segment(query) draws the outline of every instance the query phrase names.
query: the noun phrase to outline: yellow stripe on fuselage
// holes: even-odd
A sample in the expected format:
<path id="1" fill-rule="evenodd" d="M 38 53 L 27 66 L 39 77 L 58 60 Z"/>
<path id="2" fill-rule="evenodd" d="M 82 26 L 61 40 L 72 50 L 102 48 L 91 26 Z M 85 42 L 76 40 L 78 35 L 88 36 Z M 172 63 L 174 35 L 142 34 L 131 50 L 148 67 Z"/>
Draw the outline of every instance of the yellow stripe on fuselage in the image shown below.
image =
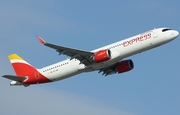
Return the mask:
<path id="1" fill-rule="evenodd" d="M 16 54 L 12 54 L 8 56 L 9 60 L 23 60 L 21 57 Z"/>

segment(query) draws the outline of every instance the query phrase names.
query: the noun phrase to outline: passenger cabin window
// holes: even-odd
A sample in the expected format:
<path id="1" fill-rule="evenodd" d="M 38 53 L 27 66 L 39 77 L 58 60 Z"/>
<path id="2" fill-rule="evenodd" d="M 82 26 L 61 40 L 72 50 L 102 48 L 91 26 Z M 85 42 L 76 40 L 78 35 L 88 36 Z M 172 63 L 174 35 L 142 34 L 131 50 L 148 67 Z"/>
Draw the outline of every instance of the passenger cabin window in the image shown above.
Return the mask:
<path id="1" fill-rule="evenodd" d="M 163 29 L 162 32 L 163 32 L 167 31 L 172 29 Z"/>

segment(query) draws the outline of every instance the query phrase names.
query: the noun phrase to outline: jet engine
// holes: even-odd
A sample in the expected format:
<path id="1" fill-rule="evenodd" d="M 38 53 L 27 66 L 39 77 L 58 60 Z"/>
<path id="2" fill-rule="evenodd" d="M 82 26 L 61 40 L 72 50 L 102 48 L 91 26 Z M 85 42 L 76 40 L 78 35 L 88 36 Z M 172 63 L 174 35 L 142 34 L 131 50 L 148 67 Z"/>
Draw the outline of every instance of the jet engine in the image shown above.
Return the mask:
<path id="1" fill-rule="evenodd" d="M 106 61 L 110 59 L 111 57 L 111 51 L 108 49 L 104 50 L 101 50 L 95 53 L 93 57 L 93 60 L 97 63 Z"/>
<path id="2" fill-rule="evenodd" d="M 117 66 L 116 64 L 115 70 L 119 73 L 121 73 L 129 71 L 133 69 L 134 67 L 133 61 L 131 60 L 123 60 L 125 61 L 118 62 Z"/>

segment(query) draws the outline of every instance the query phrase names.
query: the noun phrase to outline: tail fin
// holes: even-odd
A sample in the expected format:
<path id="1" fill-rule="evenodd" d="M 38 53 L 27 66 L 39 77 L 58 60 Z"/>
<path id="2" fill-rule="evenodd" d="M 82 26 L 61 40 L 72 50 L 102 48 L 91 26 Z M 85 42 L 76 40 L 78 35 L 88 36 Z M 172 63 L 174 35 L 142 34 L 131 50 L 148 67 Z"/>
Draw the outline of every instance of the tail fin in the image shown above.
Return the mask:
<path id="1" fill-rule="evenodd" d="M 47 76 L 45 76 L 38 71 L 39 70 L 35 68 L 16 54 L 12 54 L 8 56 L 9 59 L 13 67 L 16 74 L 16 76 L 12 75 L 4 75 L 3 77 L 13 80 L 15 80 L 11 82 L 11 85 L 21 85 L 21 84 L 25 86 L 27 86 L 31 84 L 38 84 L 40 83 L 53 82 L 49 79 L 45 77 Z"/>
<path id="2" fill-rule="evenodd" d="M 24 77 L 33 72 L 37 69 L 35 68 L 19 56 L 16 54 L 12 54 L 8 56 L 9 59 L 12 65 L 17 76 L 24 76 Z"/>

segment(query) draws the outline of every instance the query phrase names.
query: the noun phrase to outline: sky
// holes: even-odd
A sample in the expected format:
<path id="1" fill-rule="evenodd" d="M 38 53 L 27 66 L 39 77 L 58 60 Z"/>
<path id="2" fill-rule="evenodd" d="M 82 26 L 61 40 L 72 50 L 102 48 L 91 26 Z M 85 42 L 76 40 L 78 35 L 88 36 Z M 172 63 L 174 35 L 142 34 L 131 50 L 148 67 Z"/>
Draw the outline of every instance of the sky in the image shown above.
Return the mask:
<path id="1" fill-rule="evenodd" d="M 180 1 L 176 0 L 170 1 L 166 0 L 162 1 L 152 0 L 137 0 L 133 2 L 122 0 L 73 0 L 38 0 L 26 1 L 18 0 L 14 1 L 4 0 L 0 0 L 0 76 L 7 74 L 15 75 L 7 56 L 15 52 L 32 65 L 39 68 L 64 60 L 68 56 L 59 56 L 56 51 L 40 44 L 35 35 L 39 35 L 48 42 L 60 45 L 89 51 L 109 44 L 141 33 L 155 28 L 166 27 L 176 30 L 180 32 L 180 27 L 179 23 L 180 17 Z M 180 49 L 180 36 L 171 42 L 159 47 L 127 58 L 133 60 L 135 67 L 129 72 L 121 74 L 115 74 L 105 77 L 95 72 L 83 73 L 61 81 L 38 85 L 32 85 L 29 87 L 9 86 L 10 80 L 2 78 L 0 78 L 0 115 L 11 115 L 13 114 L 26 115 L 38 114 L 45 115 L 55 115 L 59 114 L 68 115 L 123 115 L 176 115 L 180 113 L 180 72 L 179 74 L 180 66 L 180 53 L 178 49 Z"/>

